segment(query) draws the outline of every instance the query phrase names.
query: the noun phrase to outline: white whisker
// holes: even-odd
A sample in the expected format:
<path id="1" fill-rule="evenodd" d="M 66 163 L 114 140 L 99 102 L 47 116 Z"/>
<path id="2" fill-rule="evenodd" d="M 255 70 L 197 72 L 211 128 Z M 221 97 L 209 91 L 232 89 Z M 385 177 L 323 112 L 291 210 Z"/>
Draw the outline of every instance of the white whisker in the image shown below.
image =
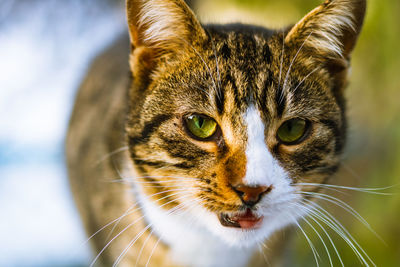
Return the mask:
<path id="1" fill-rule="evenodd" d="M 216 52 L 216 50 L 213 38 L 212 38 L 210 34 L 210 37 L 214 54 L 216 64 L 217 76 L 218 87 L 217 92 L 217 97 L 221 99 L 221 94 L 220 96 L 221 90 L 221 80 L 219 68 L 218 60 Z"/>
<path id="2" fill-rule="evenodd" d="M 374 231 L 368 222 L 353 208 L 348 204 L 341 200 L 335 197 L 326 194 L 311 192 L 299 192 L 302 194 L 309 195 L 314 197 L 318 199 L 324 200 L 337 206 L 342 208 L 348 212 L 352 215 L 359 221 L 369 230 L 379 239 L 384 243 L 385 243 L 383 239 Z"/>
<path id="3" fill-rule="evenodd" d="M 154 224 L 150 223 L 140 232 L 136 235 L 122 252 L 118 257 L 115 262 L 114 261 L 113 267 L 117 266 L 129 250 L 142 235 Z M 174 213 L 175 212 L 180 210 L 184 207 L 184 203 L 182 203 L 170 209 L 168 212 L 169 215 Z M 187 202 L 190 202 L 188 203 L 195 201 L 193 200 Z M 161 207 L 165 205 L 166 204 L 159 206 Z"/>
<path id="4" fill-rule="evenodd" d="M 97 165 L 108 158 L 114 155 L 128 150 L 129 148 L 128 146 L 124 146 L 124 147 L 119 148 L 113 151 L 108 154 L 107 154 L 101 158 L 97 161 L 93 163 L 93 166 L 96 166 Z"/>
<path id="5" fill-rule="evenodd" d="M 311 211 L 314 215 L 342 237 L 343 240 L 350 246 L 357 256 L 361 262 L 367 266 L 370 266 L 364 257 L 365 256 L 371 263 L 373 266 L 377 266 L 375 264 L 369 256 L 365 251 L 358 243 L 355 239 L 341 223 L 331 214 L 319 205 L 306 199 L 302 201 L 308 202 L 312 208 L 313 207 L 314 211 Z M 365 255 L 363 256 L 361 253 L 361 252 Z"/>
<path id="6" fill-rule="evenodd" d="M 109 247 L 112 242 L 129 228 L 141 220 L 146 216 L 143 215 L 137 219 L 129 224 L 121 231 L 108 242 L 103 248 L 96 256 L 90 265 L 90 267 L 92 267 L 100 256 L 104 251 L 107 247 Z M 169 204 L 180 199 L 187 197 L 188 196 L 184 195 L 176 199 L 171 200 L 161 205 L 160 208 Z M 172 194 L 168 196 L 170 197 Z M 162 199 L 157 200 L 158 201 Z M 179 193 L 174 193 L 177 194 Z M 140 206 L 139 208 L 141 208 Z"/>
<path id="7" fill-rule="evenodd" d="M 180 177 L 174 178 L 174 176 L 144 176 L 140 177 L 137 177 L 125 178 L 114 180 L 105 180 L 108 182 L 112 183 L 133 184 L 159 184 L 168 183 L 185 182 L 190 181 L 192 182 L 201 181 L 203 180 L 199 178 L 185 177 Z M 153 179 L 157 181 L 140 181 L 143 179 Z M 158 180 L 160 179 L 164 179 L 164 178 L 169 180 Z"/>
<path id="8" fill-rule="evenodd" d="M 156 248 L 157 248 L 158 245 L 161 240 L 161 237 L 159 237 L 153 248 L 147 261 L 145 267 L 147 267 L 149 265 L 150 261 L 150 260 L 152 257 L 154 253 Z"/>
<path id="9" fill-rule="evenodd" d="M 285 46 L 285 36 L 283 31 L 282 33 L 282 50 L 280 64 L 279 76 L 278 87 L 277 89 L 279 90 L 280 88 L 282 72 L 283 65 L 283 61 Z"/>
<path id="10" fill-rule="evenodd" d="M 304 209 L 306 210 L 308 214 L 307 216 L 313 220 L 322 230 L 330 242 L 342 266 L 343 267 L 344 267 L 344 264 L 340 255 L 332 239 L 328 233 L 325 229 L 318 221 L 314 216 L 312 213 L 315 209 L 307 204 L 306 203 L 302 203 L 305 205 L 296 204 L 294 204 L 300 208 L 300 209 Z"/>
<path id="11" fill-rule="evenodd" d="M 316 68 L 304 77 L 299 83 L 293 90 L 293 93 L 291 94 L 295 94 L 296 90 L 301 86 L 301 83 L 302 85 L 304 81 L 316 71 L 320 69 L 318 66 L 317 68 Z"/>
<path id="12" fill-rule="evenodd" d="M 328 248 L 324 240 L 320 234 L 316 229 L 306 218 L 307 217 L 302 217 L 302 221 L 303 219 L 313 230 L 317 235 L 321 241 L 324 247 L 329 259 L 330 265 L 333 267 L 333 265 L 330 253 Z M 297 204 L 293 204 L 300 209 L 304 208 L 303 207 Z"/>
<path id="13" fill-rule="evenodd" d="M 320 258 L 320 257 L 313 244 L 308 236 L 300 225 L 294 217 L 292 217 L 292 219 L 295 224 L 301 231 L 305 237 L 311 249 L 314 256 L 314 257 L 317 267 L 319 267 L 319 263 L 318 258 Z"/>
<path id="14" fill-rule="evenodd" d="M 314 216 L 310 214 L 309 216 L 323 231 L 329 240 L 331 244 L 334 249 L 337 256 L 342 266 L 343 267 L 344 267 L 344 263 L 343 262 L 339 252 L 338 251 L 333 241 L 330 236 L 325 229 L 318 221 Z"/>
<path id="15" fill-rule="evenodd" d="M 305 186 L 315 186 L 322 187 L 330 189 L 330 188 L 337 189 L 342 189 L 347 190 L 360 192 L 373 194 L 382 195 L 393 195 L 392 193 L 378 192 L 376 191 L 381 191 L 393 188 L 398 186 L 399 185 L 385 186 L 387 187 L 369 188 L 364 188 L 352 187 L 337 185 L 328 184 L 310 183 L 296 183 L 296 185 Z M 340 192 L 342 191 L 337 191 Z"/>
<path id="16" fill-rule="evenodd" d="M 136 261 L 135 266 L 137 266 L 140 258 L 145 246 L 152 235 L 154 231 L 154 229 L 151 230 L 151 231 L 143 243 L 143 244 L 137 256 L 137 257 Z"/>
<path id="17" fill-rule="evenodd" d="M 267 265 L 267 266 L 271 266 L 270 262 L 269 261 L 267 256 L 264 251 L 264 247 L 266 249 L 268 249 L 266 245 L 264 243 L 260 243 L 259 246 L 259 250 L 261 254 L 263 257 L 263 259 Z"/>
<path id="18" fill-rule="evenodd" d="M 296 59 L 298 55 L 302 49 L 304 45 L 307 41 L 313 32 L 311 32 L 304 41 L 298 50 L 290 63 L 289 68 L 288 66 L 288 71 L 286 73 L 284 83 L 282 88 L 280 97 L 279 102 L 280 104 L 283 99 L 283 95 L 286 88 L 287 83 L 288 81 L 292 66 L 293 66 L 294 62 Z"/>
<path id="19" fill-rule="evenodd" d="M 208 72 L 213 84 L 215 89 L 218 88 L 216 84 L 215 80 L 213 76 L 210 68 L 204 59 L 196 48 L 186 40 L 179 37 L 178 38 L 180 39 L 192 49 L 201 60 L 206 68 Z"/>

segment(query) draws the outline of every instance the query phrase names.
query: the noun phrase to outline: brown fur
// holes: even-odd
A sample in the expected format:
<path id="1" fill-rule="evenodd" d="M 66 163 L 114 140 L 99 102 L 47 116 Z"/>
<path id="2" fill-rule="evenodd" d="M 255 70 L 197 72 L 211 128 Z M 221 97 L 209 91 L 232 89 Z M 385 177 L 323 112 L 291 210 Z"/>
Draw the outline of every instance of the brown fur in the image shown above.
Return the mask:
<path id="1" fill-rule="evenodd" d="M 241 182 L 246 172 L 246 126 L 242 116 L 250 104 L 257 105 L 266 126 L 265 139 L 269 149 L 295 182 L 323 182 L 337 170 L 344 144 L 346 124 L 343 92 L 350 55 L 360 30 L 366 2 L 345 0 L 328 1 L 313 11 L 297 24 L 282 31 L 274 31 L 259 27 L 242 25 L 202 26 L 188 7 L 180 0 L 154 0 L 146 2 L 174 15 L 170 25 L 159 25 L 158 31 L 148 31 L 156 21 L 145 18 L 144 1 L 127 0 L 127 10 L 131 47 L 128 66 L 129 40 L 124 36 L 94 62 L 78 94 L 67 140 L 67 157 L 72 189 L 88 233 L 92 234 L 108 223 L 124 214 L 136 201 L 130 184 L 123 183 L 125 173 L 143 183 L 138 184 L 153 201 L 165 209 L 176 207 L 181 203 L 182 194 L 162 193 L 175 188 L 191 188 L 191 199 L 202 199 L 202 205 L 210 211 L 225 212 L 241 209 L 243 204 L 231 186 Z M 133 238 L 146 227 L 146 222 L 138 210 L 120 219 L 112 234 L 110 226 L 95 235 L 91 240 L 97 255 L 109 240 L 137 219 L 139 223 L 123 232 L 101 255 L 101 262 L 106 265 L 112 264 Z M 215 119 L 221 132 L 215 139 L 207 142 L 195 140 L 188 135 L 183 124 L 183 116 L 191 113 L 203 114 Z M 325 30 L 324 19 L 327 15 L 339 16 L 344 10 L 352 14 L 353 30 L 340 25 L 334 37 L 342 43 L 340 54 L 309 40 L 319 40 L 318 31 Z M 276 131 L 283 122 L 294 117 L 306 118 L 311 124 L 308 136 L 302 142 L 289 146 L 280 143 L 276 137 Z M 139 266 L 144 266 L 158 239 L 147 230 L 123 258 L 122 265 L 131 266 L 138 260 Z M 166 245 L 160 242 L 151 259 L 151 266 L 172 266 Z M 281 239 L 271 245 L 270 262 L 278 260 L 282 250 Z M 187 181 L 175 181 L 172 177 L 186 177 Z M 263 262 L 255 255 L 253 266 Z M 141 258 L 135 258 L 143 246 Z M 143 186 L 147 182 L 157 186 Z M 121 183 L 110 183 L 116 179 Z"/>

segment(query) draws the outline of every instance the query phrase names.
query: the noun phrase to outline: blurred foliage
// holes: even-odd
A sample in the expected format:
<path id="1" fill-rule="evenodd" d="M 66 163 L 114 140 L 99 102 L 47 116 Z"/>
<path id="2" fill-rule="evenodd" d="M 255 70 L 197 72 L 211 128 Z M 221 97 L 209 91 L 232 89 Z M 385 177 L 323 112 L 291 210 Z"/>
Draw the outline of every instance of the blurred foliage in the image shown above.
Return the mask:
<path id="1" fill-rule="evenodd" d="M 390 195 L 378 195 L 348 191 L 344 194 L 333 192 L 334 197 L 338 197 L 350 205 L 362 215 L 384 242 L 352 215 L 340 208 L 320 202 L 338 218 L 378 266 L 400 266 L 400 129 L 400 1 L 384 0 L 368 0 L 368 7 L 364 28 L 352 57 L 352 71 L 350 79 L 350 85 L 347 89 L 349 124 L 349 137 L 347 151 L 342 169 L 331 182 L 346 186 L 369 187 L 395 186 L 383 191 L 394 193 Z M 240 22 L 260 24 L 274 28 L 278 28 L 296 21 L 323 1 L 312 0 L 204 0 L 198 3 L 199 14 L 203 21 L 218 22 Z M 314 266 L 315 262 L 312 252 L 301 231 L 297 231 L 295 266 Z M 338 235 L 328 230 L 346 266 L 361 266 L 354 252 Z M 311 227 L 303 223 L 304 229 L 310 237 L 321 257 L 321 266 L 329 266 L 329 261 L 322 243 Z M 314 223 L 315 228 L 319 231 L 330 251 L 335 267 L 340 265 L 333 248 L 321 229 Z"/>

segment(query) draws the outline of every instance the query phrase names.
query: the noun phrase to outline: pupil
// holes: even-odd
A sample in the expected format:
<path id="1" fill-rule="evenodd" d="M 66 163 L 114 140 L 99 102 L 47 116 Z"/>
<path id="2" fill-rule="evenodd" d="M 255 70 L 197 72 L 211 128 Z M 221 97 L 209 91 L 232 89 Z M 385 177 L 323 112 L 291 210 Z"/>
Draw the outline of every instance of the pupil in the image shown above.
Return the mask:
<path id="1" fill-rule="evenodd" d="M 290 134 L 293 130 L 293 122 L 289 122 L 287 128 L 288 126 L 288 132 L 290 132 Z"/>
<path id="2" fill-rule="evenodd" d="M 200 117 L 198 119 L 198 127 L 201 128 L 202 128 L 204 123 L 204 119 Z"/>

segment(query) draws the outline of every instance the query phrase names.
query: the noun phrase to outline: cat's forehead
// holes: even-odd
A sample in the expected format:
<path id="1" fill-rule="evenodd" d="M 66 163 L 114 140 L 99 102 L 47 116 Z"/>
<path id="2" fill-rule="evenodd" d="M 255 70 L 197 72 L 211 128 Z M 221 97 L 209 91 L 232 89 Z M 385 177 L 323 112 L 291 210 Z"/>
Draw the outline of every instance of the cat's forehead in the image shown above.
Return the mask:
<path id="1" fill-rule="evenodd" d="M 260 73 L 267 73 L 270 68 L 273 54 L 271 50 L 269 42 L 273 33 L 267 29 L 260 27 L 241 25 L 242 26 L 234 25 L 235 30 L 230 30 L 230 26 L 224 27 L 212 28 L 208 31 L 209 37 L 208 43 L 212 43 L 204 48 L 208 50 L 209 57 L 207 58 L 212 62 L 213 56 L 219 61 L 215 64 L 221 63 L 219 67 L 237 77 L 243 76 L 240 82 L 247 87 L 254 87 Z"/>
<path id="2" fill-rule="evenodd" d="M 164 99 L 171 99 L 167 102 L 184 113 L 189 112 L 200 113 L 213 117 L 223 114 L 228 115 L 235 124 L 241 124 L 243 116 L 252 105 L 259 110 L 263 120 L 267 122 L 286 114 L 304 114 L 305 117 L 318 116 L 318 111 L 325 112 L 331 109 L 324 104 L 332 102 L 328 87 L 321 72 L 315 72 L 315 68 L 307 66 L 307 60 L 296 54 L 299 50 L 298 46 L 292 47 L 282 45 L 285 32 L 276 32 L 260 27 L 240 25 L 210 26 L 206 27 L 208 37 L 206 41 L 189 47 L 187 56 L 171 69 L 162 74 L 163 78 L 156 81 L 157 87 L 161 88 L 160 94 L 151 93 L 151 106 L 155 98 L 162 100 L 162 108 L 167 108 Z"/>
<path id="3" fill-rule="evenodd" d="M 325 104 L 335 102 L 331 89 L 330 79 L 322 65 L 312 60 L 309 55 L 300 53 L 305 51 L 301 44 L 285 44 L 284 40 L 286 33 L 282 31 L 272 31 L 262 27 L 242 25 L 229 26 L 212 28 L 208 30 L 210 44 L 205 48 L 208 52 L 208 64 L 214 68 L 217 75 L 216 79 L 220 79 L 223 86 L 222 90 L 233 98 L 238 113 L 244 114 L 250 106 L 254 105 L 266 119 L 281 116 L 285 113 L 299 114 L 303 113 L 308 116 L 324 111 L 326 112 L 337 108 Z"/>
<path id="4" fill-rule="evenodd" d="M 199 61 L 198 68 L 199 72 L 204 74 L 203 79 L 204 86 L 208 87 L 209 91 L 215 94 L 215 105 L 224 110 L 237 115 L 245 113 L 251 104 L 252 104 L 267 96 L 262 92 L 267 90 L 270 85 L 273 78 L 271 72 L 271 67 L 272 53 L 268 43 L 273 33 L 267 29 L 260 27 L 234 24 L 236 25 L 212 25 L 207 28 L 208 38 L 201 48 L 199 53 L 193 53 L 195 60 Z M 193 72 L 195 75 L 199 73 Z"/>

